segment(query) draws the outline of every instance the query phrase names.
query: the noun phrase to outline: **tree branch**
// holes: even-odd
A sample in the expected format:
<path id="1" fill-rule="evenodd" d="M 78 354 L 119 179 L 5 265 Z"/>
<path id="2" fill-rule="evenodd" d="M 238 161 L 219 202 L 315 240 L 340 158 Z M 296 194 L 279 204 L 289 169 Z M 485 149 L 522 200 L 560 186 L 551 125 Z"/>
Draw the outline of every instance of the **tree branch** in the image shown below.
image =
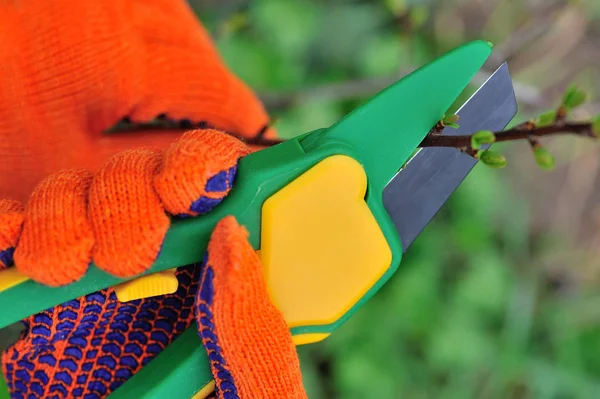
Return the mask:
<path id="1" fill-rule="evenodd" d="M 497 132 L 493 132 L 495 136 L 495 142 L 504 142 L 522 140 L 527 140 L 531 141 L 537 138 L 554 135 L 576 135 L 584 137 L 596 138 L 592 122 L 566 122 L 560 118 L 551 125 L 538 127 L 532 122 L 526 122 L 516 126 L 508 130 Z M 461 135 L 457 136 L 441 135 L 439 133 L 443 126 L 439 121 L 421 143 L 418 147 L 451 147 L 465 150 L 467 152 L 471 151 L 472 135 Z M 272 146 L 280 143 L 284 140 L 272 139 L 267 139 L 259 136 L 255 138 L 245 140 L 248 144 L 266 146 Z"/>
<path id="2" fill-rule="evenodd" d="M 510 129 L 497 132 L 474 132 L 470 135 L 440 135 L 446 126 L 454 126 L 458 119 L 457 115 L 447 115 L 434 126 L 420 144 L 419 147 L 451 147 L 456 148 L 479 159 L 481 144 L 522 140 L 528 140 L 538 157 L 551 157 L 537 139 L 551 135 L 568 134 L 597 139 L 600 121 L 598 118 L 587 122 L 570 122 L 566 120 L 569 110 L 581 104 L 585 99 L 584 93 L 571 88 L 563 100 L 563 104 L 554 112 L 544 114 L 535 121 L 529 121 L 518 125 Z M 144 123 L 133 123 L 126 117 L 108 132 L 128 132 L 140 130 L 186 130 L 211 127 L 207 122 L 193 122 L 189 120 L 176 120 L 170 119 L 164 114 L 152 121 Z M 270 125 L 264 125 L 252 138 L 244 137 L 234 132 L 227 132 L 249 145 L 264 147 L 270 147 L 281 143 L 285 140 L 265 138 L 264 135 Z M 488 157 L 498 156 L 488 152 L 484 155 Z"/>
<path id="3" fill-rule="evenodd" d="M 508 130 L 494 133 L 496 137 L 496 142 L 502 142 L 528 139 L 531 137 L 538 137 L 562 134 L 571 134 L 595 138 L 592 123 L 556 123 L 551 125 L 540 127 L 536 127 L 532 122 L 526 122 Z M 445 147 L 466 148 L 471 146 L 472 135 L 462 135 L 458 136 L 440 135 L 434 134 L 430 132 L 421 143 L 419 147 Z"/>

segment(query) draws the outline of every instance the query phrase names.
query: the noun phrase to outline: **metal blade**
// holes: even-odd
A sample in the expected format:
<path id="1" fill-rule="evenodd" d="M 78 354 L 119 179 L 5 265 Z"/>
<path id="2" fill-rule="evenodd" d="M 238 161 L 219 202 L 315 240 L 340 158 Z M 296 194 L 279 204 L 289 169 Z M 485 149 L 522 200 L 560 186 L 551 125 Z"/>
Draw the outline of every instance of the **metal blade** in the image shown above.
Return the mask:
<path id="1" fill-rule="evenodd" d="M 383 203 L 398 230 L 404 253 L 461 183 L 478 161 L 474 158 L 454 148 L 431 147 L 420 150 L 390 182 L 383 191 Z M 462 135 L 471 134 L 481 130 L 499 131 L 505 128 L 518 111 L 512 83 L 507 64 L 500 66 L 495 72 L 461 108 L 457 113 L 459 117 L 459 129 L 446 128 L 442 134 L 449 135 Z"/>

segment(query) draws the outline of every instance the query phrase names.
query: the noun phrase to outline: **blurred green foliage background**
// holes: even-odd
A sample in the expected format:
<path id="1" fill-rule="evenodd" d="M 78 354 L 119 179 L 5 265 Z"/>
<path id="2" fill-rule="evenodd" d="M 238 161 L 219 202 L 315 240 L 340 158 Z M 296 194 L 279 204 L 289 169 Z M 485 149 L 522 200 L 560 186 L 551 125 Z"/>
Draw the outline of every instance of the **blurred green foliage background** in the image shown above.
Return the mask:
<path id="1" fill-rule="evenodd" d="M 494 146 L 508 157 L 508 167 L 499 171 L 478 165 L 407 253 L 398 272 L 384 288 L 344 326 L 324 342 L 299 348 L 305 384 L 310 398 L 554 398 L 600 398 L 600 188 L 600 145 L 583 138 L 560 137 L 544 140 L 557 159 L 557 168 L 550 172 L 537 168 L 526 142 Z M 592 100 L 573 117 L 588 118 L 600 111 L 600 103 L 593 95 L 600 92 L 600 0 L 306 0 L 189 0 L 211 33 L 228 65 L 262 96 L 283 138 L 330 125 L 365 100 L 415 68 L 468 40 L 483 39 L 495 43 L 494 53 L 475 81 L 478 85 L 503 62 L 508 60 L 520 106 L 517 123 L 556 106 L 562 93 L 572 81 L 591 92 Z M 475 86 L 468 89 L 461 101 L 474 91 Z"/>
<path id="2" fill-rule="evenodd" d="M 570 136 L 544 140 L 556 157 L 558 167 L 550 173 L 537 168 L 527 143 L 512 143 L 497 147 L 508 157 L 509 167 L 498 171 L 479 165 L 409 251 L 396 276 L 354 317 L 325 342 L 300 348 L 304 379 L 311 398 L 600 398 L 600 267 L 597 248 L 600 242 L 599 146 L 589 140 Z M 574 81 L 594 94 L 600 92 L 600 2 L 596 0 L 442 0 L 305 1 L 283 0 L 234 1 L 194 1 L 190 2 L 215 38 L 222 54 L 230 67 L 263 97 L 282 136 L 289 137 L 331 124 L 369 97 L 408 72 L 468 40 L 485 39 L 495 43 L 495 52 L 476 80 L 480 83 L 506 59 L 515 82 L 520 106 L 519 122 L 556 106 L 565 88 Z M 574 117 L 587 118 L 600 111 L 594 96 Z"/>

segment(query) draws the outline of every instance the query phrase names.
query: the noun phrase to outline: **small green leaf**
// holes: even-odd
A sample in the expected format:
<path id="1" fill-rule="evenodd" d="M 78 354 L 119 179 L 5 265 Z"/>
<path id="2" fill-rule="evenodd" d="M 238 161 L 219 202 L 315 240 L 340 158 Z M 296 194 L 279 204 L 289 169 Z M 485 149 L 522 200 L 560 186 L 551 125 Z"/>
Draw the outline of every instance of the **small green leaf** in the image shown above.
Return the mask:
<path id="1" fill-rule="evenodd" d="M 477 158 L 483 163 L 491 167 L 496 168 L 502 168 L 506 166 L 506 161 L 505 157 L 498 153 L 488 150 L 483 151 L 479 151 L 477 154 Z"/>
<path id="2" fill-rule="evenodd" d="M 586 101 L 587 97 L 587 93 L 579 89 L 575 86 L 570 86 L 565 93 L 563 97 L 562 104 L 567 110 L 571 110 L 581 105 Z"/>
<path id="3" fill-rule="evenodd" d="M 450 127 L 456 129 L 460 126 L 456 123 L 458 121 L 459 117 L 458 115 L 454 114 L 452 114 L 448 115 L 444 114 L 440 122 L 443 127 Z"/>
<path id="4" fill-rule="evenodd" d="M 448 115 L 444 115 L 442 119 L 442 123 L 446 126 L 450 126 L 454 125 L 459 126 L 455 123 L 459 120 L 459 116 L 456 114 L 452 114 Z"/>
<path id="5" fill-rule="evenodd" d="M 544 147 L 540 146 L 536 146 L 534 150 L 535 159 L 537 164 L 542 168 L 547 170 L 551 170 L 555 167 L 555 162 L 554 158 L 550 152 Z"/>
<path id="6" fill-rule="evenodd" d="M 553 124 L 556 118 L 556 111 L 552 110 L 554 111 L 548 111 L 542 114 L 537 118 L 537 122 L 536 123 L 537 127 L 541 127 L 548 126 Z"/>
<path id="7" fill-rule="evenodd" d="M 488 130 L 483 130 L 485 131 L 480 131 L 474 134 L 471 138 L 471 147 L 474 149 L 480 149 L 482 145 L 488 144 L 492 144 L 495 142 L 496 138 L 493 132 Z"/>
<path id="8" fill-rule="evenodd" d="M 592 130 L 594 134 L 596 137 L 600 137 L 600 114 L 593 119 L 592 124 Z"/>

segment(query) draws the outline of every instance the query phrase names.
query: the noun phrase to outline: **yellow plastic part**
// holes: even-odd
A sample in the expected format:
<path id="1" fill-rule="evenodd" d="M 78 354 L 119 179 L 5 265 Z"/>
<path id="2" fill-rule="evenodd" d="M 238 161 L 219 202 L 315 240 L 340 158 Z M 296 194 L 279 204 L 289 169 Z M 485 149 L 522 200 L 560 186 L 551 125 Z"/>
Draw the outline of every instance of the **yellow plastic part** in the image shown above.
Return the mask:
<path id="1" fill-rule="evenodd" d="M 392 262 L 392 251 L 364 199 L 367 187 L 367 177 L 361 165 L 350 156 L 336 155 L 323 160 L 267 200 L 263 206 L 260 255 L 265 271 L 270 294 L 274 303 L 283 314 L 291 328 L 298 326 L 330 324 L 342 317 L 386 272 Z"/>
<path id="2" fill-rule="evenodd" d="M 132 280 L 125 282 L 114 287 L 115 293 L 119 301 L 126 302 L 133 300 L 175 293 L 178 288 L 178 281 L 175 275 L 175 269 L 172 269 L 148 275 Z"/>
<path id="3" fill-rule="evenodd" d="M 215 386 L 215 382 L 216 381 L 212 380 L 206 385 L 191 398 L 192 399 L 203 399 L 207 398 L 210 394 L 214 392 Z"/>
<path id="4" fill-rule="evenodd" d="M 4 270 L 0 272 L 0 292 L 7 290 L 17 285 L 29 280 L 29 278 L 17 271 L 16 267 L 12 267 Z"/>

